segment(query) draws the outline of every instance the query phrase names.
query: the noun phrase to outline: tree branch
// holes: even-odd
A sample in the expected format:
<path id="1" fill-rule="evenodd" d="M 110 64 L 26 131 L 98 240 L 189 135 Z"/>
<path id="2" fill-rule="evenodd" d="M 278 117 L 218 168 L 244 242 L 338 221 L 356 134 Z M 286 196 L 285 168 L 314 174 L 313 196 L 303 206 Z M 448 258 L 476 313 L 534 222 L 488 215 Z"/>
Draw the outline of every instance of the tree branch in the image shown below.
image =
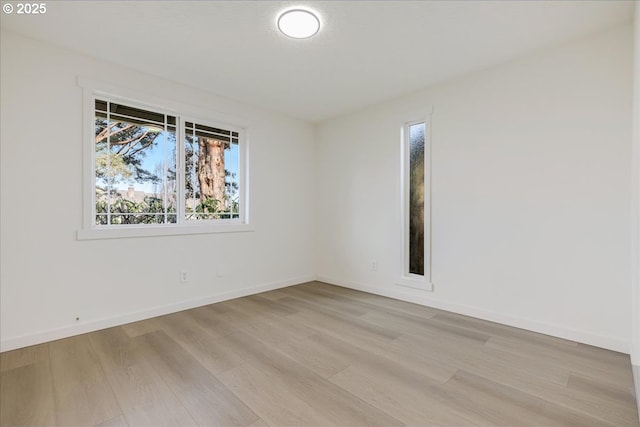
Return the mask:
<path id="1" fill-rule="evenodd" d="M 133 124 L 130 124 L 126 126 L 111 133 L 109 131 L 114 127 L 119 124 L 120 124 L 120 122 L 116 122 L 111 125 L 110 125 L 106 128 L 96 137 L 96 143 L 97 143 L 105 139 L 109 136 L 112 136 L 129 129 L 137 125 Z"/>

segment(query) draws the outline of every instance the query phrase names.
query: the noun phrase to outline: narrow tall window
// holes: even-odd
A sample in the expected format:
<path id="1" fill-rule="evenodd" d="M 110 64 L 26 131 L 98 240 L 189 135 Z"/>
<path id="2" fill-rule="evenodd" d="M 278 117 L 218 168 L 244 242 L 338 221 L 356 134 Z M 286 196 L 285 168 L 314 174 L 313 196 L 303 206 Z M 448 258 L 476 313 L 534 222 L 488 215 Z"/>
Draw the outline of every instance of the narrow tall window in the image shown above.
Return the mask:
<path id="1" fill-rule="evenodd" d="M 425 122 L 408 125 L 409 143 L 409 250 L 409 273 L 423 276 L 425 271 L 425 242 L 424 238 L 425 222 Z"/>
<path id="2" fill-rule="evenodd" d="M 430 155 L 429 122 L 427 115 L 427 119 L 405 123 L 402 128 L 402 211 L 403 233 L 402 244 L 402 271 L 399 284 L 425 290 L 432 290 L 430 271 L 430 209 L 430 166 L 431 162 Z"/>

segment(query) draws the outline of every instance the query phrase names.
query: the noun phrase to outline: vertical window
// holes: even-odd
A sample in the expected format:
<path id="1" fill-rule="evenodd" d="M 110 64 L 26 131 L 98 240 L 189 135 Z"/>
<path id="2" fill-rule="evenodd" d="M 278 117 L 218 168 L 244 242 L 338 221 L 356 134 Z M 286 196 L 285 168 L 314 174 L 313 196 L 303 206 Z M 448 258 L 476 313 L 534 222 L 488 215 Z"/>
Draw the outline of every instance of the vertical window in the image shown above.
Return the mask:
<path id="1" fill-rule="evenodd" d="M 431 290 L 430 265 L 430 159 L 429 121 L 424 120 L 405 123 L 402 128 L 402 195 L 403 231 L 402 245 L 402 271 L 400 284 L 421 289 Z"/>
<path id="2" fill-rule="evenodd" d="M 409 145 L 409 237 L 408 241 L 409 247 L 409 273 L 424 276 L 424 267 L 425 247 L 424 243 L 425 213 L 425 122 L 408 125 Z"/>

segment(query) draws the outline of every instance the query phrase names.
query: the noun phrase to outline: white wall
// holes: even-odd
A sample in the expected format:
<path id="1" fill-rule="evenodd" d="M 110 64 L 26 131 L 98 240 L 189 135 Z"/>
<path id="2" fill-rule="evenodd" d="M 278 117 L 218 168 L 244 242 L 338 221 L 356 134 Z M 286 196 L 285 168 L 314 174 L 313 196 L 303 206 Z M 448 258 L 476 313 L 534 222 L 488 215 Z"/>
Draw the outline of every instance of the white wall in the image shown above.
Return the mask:
<path id="1" fill-rule="evenodd" d="M 636 2 L 635 10 L 634 55 L 634 101 L 633 118 L 634 132 L 633 136 L 632 179 L 632 259 L 631 265 L 632 269 L 632 342 L 631 360 L 633 365 L 636 393 L 639 411 L 640 411 L 640 4 Z"/>
<path id="2" fill-rule="evenodd" d="M 631 147 L 632 27 L 625 26 L 544 51 L 362 111 L 322 124 L 317 130 L 317 188 L 319 203 L 317 214 L 317 273 L 321 280 L 456 311 L 626 352 L 630 349 L 631 324 L 630 253 L 630 151 Z M 399 131 L 403 118 L 412 118 L 411 112 L 433 105 L 432 142 L 432 263 L 433 294 L 395 285 L 400 271 Z M 370 259 L 379 260 L 378 272 L 370 271 Z"/>
<path id="3" fill-rule="evenodd" d="M 310 125 L 233 102 L 187 87 L 3 32 L 1 39 L 1 263 L 1 346 L 4 350 L 235 296 L 312 279 L 314 274 L 314 243 L 313 174 L 314 134 Z M 77 241 L 75 235 L 82 221 L 82 91 L 75 83 L 78 75 L 158 95 L 169 100 L 237 118 L 251 124 L 251 183 L 254 232 L 89 241 Z M 193 279 L 187 284 L 178 284 L 178 271 L 188 269 Z M 215 277 L 215 267 L 220 260 L 226 266 L 225 278 Z"/>

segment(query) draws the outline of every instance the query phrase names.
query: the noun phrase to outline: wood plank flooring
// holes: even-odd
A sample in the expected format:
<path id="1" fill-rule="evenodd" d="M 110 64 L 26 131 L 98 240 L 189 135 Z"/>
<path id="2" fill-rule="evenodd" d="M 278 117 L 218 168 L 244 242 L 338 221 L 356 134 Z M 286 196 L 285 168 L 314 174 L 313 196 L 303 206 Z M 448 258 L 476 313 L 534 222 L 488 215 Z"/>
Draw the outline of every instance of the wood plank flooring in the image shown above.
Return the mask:
<path id="1" fill-rule="evenodd" d="M 263 427 L 296 426 L 582 426 L 639 426 L 630 360 L 626 355 L 417 305 L 316 282 L 312 282 L 0 354 L 0 423 L 1 427 L 34 426 L 84 427 L 193 426 L 240 426 Z"/>

